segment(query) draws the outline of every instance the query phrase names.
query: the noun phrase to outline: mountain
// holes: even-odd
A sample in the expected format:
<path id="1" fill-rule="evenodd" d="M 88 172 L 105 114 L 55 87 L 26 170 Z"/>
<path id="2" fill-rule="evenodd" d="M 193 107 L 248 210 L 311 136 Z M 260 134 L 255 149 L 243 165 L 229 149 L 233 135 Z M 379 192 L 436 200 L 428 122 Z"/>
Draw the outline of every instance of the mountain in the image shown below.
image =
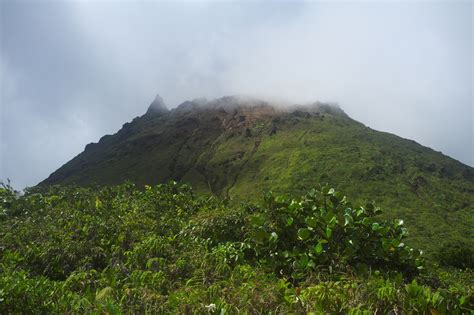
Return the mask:
<path id="1" fill-rule="evenodd" d="M 384 216 L 404 218 L 412 233 L 410 241 L 429 251 L 440 246 L 440 241 L 467 242 L 474 247 L 474 169 L 440 153 L 407 139 L 371 129 L 352 119 L 336 105 L 316 102 L 312 104 L 284 106 L 248 97 L 236 96 L 225 97 L 210 101 L 199 99 L 185 102 L 173 110 L 168 110 L 158 95 L 145 114 L 124 125 L 116 134 L 103 136 L 98 143 L 87 144 L 84 151 L 53 173 L 38 185 L 45 186 L 57 184 L 100 185 L 117 184 L 129 180 L 141 186 L 174 180 L 190 184 L 199 193 L 212 194 L 234 200 L 260 198 L 263 192 L 269 190 L 291 194 L 300 192 L 320 184 L 328 184 L 336 187 L 357 203 L 374 202 L 385 211 Z"/>

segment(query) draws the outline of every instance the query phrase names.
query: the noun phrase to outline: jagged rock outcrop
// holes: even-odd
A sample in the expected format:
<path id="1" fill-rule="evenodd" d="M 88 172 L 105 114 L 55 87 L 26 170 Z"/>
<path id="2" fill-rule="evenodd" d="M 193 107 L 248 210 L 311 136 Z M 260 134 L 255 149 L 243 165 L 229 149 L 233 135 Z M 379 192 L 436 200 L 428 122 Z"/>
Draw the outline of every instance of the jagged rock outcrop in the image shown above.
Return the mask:
<path id="1" fill-rule="evenodd" d="M 150 104 L 146 113 L 148 115 L 159 115 L 164 114 L 169 112 L 169 111 L 160 95 L 157 94 L 155 98 L 151 104 Z"/>

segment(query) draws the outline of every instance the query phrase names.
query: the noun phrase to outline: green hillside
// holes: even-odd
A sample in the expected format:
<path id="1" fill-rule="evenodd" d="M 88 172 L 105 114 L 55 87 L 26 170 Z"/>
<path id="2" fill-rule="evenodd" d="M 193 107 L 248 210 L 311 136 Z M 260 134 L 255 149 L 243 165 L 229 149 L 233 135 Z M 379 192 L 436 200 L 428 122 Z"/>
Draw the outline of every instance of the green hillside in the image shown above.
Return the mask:
<path id="1" fill-rule="evenodd" d="M 151 106 L 147 113 L 126 124 L 116 134 L 105 136 L 97 143 L 89 144 L 83 152 L 52 174 L 40 186 L 56 184 L 101 185 L 119 184 L 129 179 L 140 187 L 172 180 L 189 184 L 200 194 L 212 194 L 238 202 L 242 200 L 258 200 L 267 190 L 294 195 L 319 185 L 329 184 L 345 192 L 350 199 L 358 203 L 374 202 L 385 210 L 385 218 L 403 217 L 411 232 L 409 242 L 433 255 L 441 248 L 460 243 L 474 247 L 474 169 L 429 148 L 394 135 L 373 130 L 350 118 L 339 107 L 320 103 L 303 106 L 281 107 L 254 99 L 238 97 L 226 97 L 212 101 L 198 100 L 184 103 L 174 110 L 167 111 L 159 97 Z"/>

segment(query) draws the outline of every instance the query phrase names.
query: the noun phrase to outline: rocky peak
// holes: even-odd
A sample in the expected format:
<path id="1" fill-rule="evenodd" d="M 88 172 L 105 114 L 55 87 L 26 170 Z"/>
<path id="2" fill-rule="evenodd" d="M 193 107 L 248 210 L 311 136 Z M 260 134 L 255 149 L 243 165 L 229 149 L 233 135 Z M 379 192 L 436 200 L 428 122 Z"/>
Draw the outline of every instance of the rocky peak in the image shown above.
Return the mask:
<path id="1" fill-rule="evenodd" d="M 169 111 L 160 95 L 157 94 L 155 98 L 151 104 L 150 105 L 146 113 L 146 114 L 150 115 L 149 114 L 157 115 L 155 114 L 163 114 L 169 112 Z"/>

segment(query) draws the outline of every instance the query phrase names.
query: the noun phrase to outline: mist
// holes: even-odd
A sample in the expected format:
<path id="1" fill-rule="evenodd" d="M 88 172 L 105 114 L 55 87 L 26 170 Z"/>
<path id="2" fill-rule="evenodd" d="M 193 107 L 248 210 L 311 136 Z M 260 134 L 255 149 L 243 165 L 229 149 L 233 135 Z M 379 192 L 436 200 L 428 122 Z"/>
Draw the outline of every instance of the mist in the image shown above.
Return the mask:
<path id="1" fill-rule="evenodd" d="M 161 95 L 170 109 L 187 100 L 202 97 L 211 99 L 227 95 L 245 94 L 292 103 L 337 102 L 348 115 L 374 129 L 393 133 L 419 142 L 469 165 L 474 166 L 473 111 L 473 2 L 322 2 L 300 3 L 234 2 L 230 3 L 206 2 L 24 2 L 2 1 L 0 5 L 1 50 L 0 55 L 1 102 L 0 107 L 0 179 L 11 178 L 14 186 L 20 188 L 34 185 L 79 153 L 87 143 L 96 142 L 102 135 L 114 133 L 126 122 L 144 113 L 157 93 Z"/>

